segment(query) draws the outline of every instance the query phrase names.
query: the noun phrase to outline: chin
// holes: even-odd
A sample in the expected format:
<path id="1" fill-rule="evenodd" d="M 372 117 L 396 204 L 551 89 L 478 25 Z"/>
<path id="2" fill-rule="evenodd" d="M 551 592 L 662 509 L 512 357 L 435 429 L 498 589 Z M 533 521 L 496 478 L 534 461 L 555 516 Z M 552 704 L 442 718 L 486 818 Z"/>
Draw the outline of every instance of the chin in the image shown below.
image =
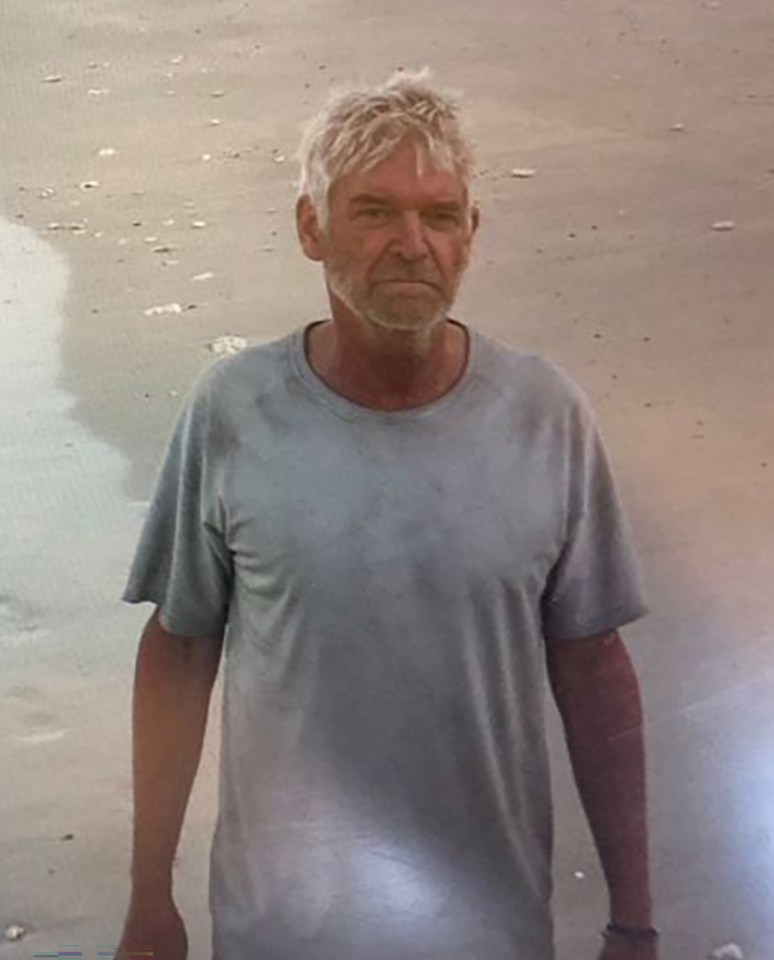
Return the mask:
<path id="1" fill-rule="evenodd" d="M 386 330 L 414 333 L 432 330 L 446 320 L 449 304 L 436 302 L 433 306 L 426 301 L 406 299 L 401 304 L 395 303 L 366 307 L 361 316 L 366 320 L 374 325 Z"/>
<path id="2" fill-rule="evenodd" d="M 434 328 L 446 320 L 446 309 L 431 315 L 401 315 L 378 313 L 368 310 L 363 319 L 384 330 L 398 332 L 415 333 L 428 331 Z"/>

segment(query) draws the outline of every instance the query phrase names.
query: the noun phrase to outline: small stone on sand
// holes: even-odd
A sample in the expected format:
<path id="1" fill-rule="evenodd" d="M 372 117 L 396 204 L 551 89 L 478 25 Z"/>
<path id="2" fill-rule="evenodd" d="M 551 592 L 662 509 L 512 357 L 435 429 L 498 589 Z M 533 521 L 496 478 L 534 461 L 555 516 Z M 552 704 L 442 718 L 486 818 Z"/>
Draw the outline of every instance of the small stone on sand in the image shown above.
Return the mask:
<path id="1" fill-rule="evenodd" d="M 235 355 L 247 347 L 247 340 L 241 336 L 225 335 L 213 341 L 209 344 L 210 350 L 215 354 L 219 356 Z"/>
<path id="2" fill-rule="evenodd" d="M 152 316 L 168 314 L 180 314 L 183 312 L 180 303 L 169 303 L 148 308 L 144 312 L 144 316 Z"/>

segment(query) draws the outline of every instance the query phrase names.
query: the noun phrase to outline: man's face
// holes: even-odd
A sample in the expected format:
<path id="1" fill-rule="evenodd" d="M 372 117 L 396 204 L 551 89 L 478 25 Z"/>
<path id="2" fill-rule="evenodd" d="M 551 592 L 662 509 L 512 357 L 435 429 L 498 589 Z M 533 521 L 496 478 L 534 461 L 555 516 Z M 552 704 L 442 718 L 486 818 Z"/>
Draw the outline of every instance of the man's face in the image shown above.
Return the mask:
<path id="1" fill-rule="evenodd" d="M 406 142 L 385 160 L 366 172 L 356 172 L 343 177 L 331 188 L 329 229 L 320 241 L 319 258 L 323 262 L 334 313 L 344 310 L 358 319 L 390 330 L 425 331 L 446 319 L 466 267 L 478 221 L 478 210 L 469 211 L 467 187 L 456 173 L 435 168 L 428 160 L 421 175 L 417 171 L 416 147 Z"/>

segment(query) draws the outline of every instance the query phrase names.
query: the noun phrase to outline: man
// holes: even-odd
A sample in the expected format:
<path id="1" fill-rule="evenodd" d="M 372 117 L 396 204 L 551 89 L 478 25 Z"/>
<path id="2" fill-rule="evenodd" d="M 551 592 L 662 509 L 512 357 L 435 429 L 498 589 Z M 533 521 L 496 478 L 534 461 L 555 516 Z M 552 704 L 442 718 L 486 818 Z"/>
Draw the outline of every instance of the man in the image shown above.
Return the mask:
<path id="1" fill-rule="evenodd" d="M 548 960 L 553 957 L 550 905 L 551 808 L 543 715 L 546 676 L 563 717 L 574 770 L 609 885 L 611 916 L 601 954 L 607 960 L 656 957 L 648 881 L 642 724 L 637 682 L 616 628 L 645 613 L 623 517 L 593 416 L 580 390 L 551 364 L 513 351 L 448 317 L 480 222 L 469 192 L 473 158 L 452 104 L 420 75 L 398 74 L 380 88 L 340 95 L 310 124 L 301 146 L 302 179 L 296 214 L 303 253 L 323 265 L 332 317 L 212 367 L 199 381 L 175 429 L 124 598 L 158 605 L 141 638 L 136 671 L 134 722 L 135 818 L 131 901 L 118 957 L 145 945 L 161 960 L 181 960 L 187 953 L 185 929 L 172 895 L 172 861 L 199 756 L 211 689 L 225 647 L 220 806 L 212 853 L 210 895 L 216 960 Z"/>

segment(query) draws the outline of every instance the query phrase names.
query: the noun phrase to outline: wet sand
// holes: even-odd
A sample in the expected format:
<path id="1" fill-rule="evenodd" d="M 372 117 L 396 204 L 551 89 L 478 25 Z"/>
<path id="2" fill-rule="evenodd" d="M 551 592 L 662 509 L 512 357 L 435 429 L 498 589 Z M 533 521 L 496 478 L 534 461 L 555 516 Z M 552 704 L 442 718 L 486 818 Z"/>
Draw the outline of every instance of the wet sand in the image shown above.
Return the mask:
<path id="1" fill-rule="evenodd" d="M 455 315 L 518 347 L 548 355 L 574 375 L 594 399 L 621 479 L 650 586 L 652 614 L 625 632 L 642 677 L 649 724 L 655 892 L 666 957 L 703 957 L 711 947 L 736 941 L 750 958 L 769 960 L 774 949 L 773 678 L 774 381 L 772 329 L 774 224 L 774 15 L 765 0 L 584 5 L 492 2 L 449 8 L 434 0 L 409 4 L 191 1 L 164 9 L 155 3 L 6 0 L 0 15 L 0 406 L 0 765 L 0 926 L 22 922 L 31 932 L 18 943 L 0 941 L 0 957 L 24 957 L 78 943 L 85 958 L 116 941 L 128 892 L 130 796 L 129 716 L 133 657 L 145 612 L 117 602 L 170 422 L 191 380 L 214 357 L 207 344 L 226 334 L 259 343 L 326 313 L 322 283 L 298 249 L 292 217 L 299 126 L 335 83 L 381 79 L 395 67 L 430 65 L 443 85 L 463 91 L 482 169 L 474 187 L 484 214 L 478 249 Z M 561 960 L 590 956 L 605 910 L 603 886 L 554 723 L 557 799 L 556 906 Z M 206 861 L 213 812 L 217 730 L 212 726 L 179 857 L 179 900 L 190 924 L 192 959 L 207 958 Z M 182 312 L 146 316 L 145 310 L 174 303 Z M 534 169 L 533 177 L 513 177 L 513 168 Z"/>

